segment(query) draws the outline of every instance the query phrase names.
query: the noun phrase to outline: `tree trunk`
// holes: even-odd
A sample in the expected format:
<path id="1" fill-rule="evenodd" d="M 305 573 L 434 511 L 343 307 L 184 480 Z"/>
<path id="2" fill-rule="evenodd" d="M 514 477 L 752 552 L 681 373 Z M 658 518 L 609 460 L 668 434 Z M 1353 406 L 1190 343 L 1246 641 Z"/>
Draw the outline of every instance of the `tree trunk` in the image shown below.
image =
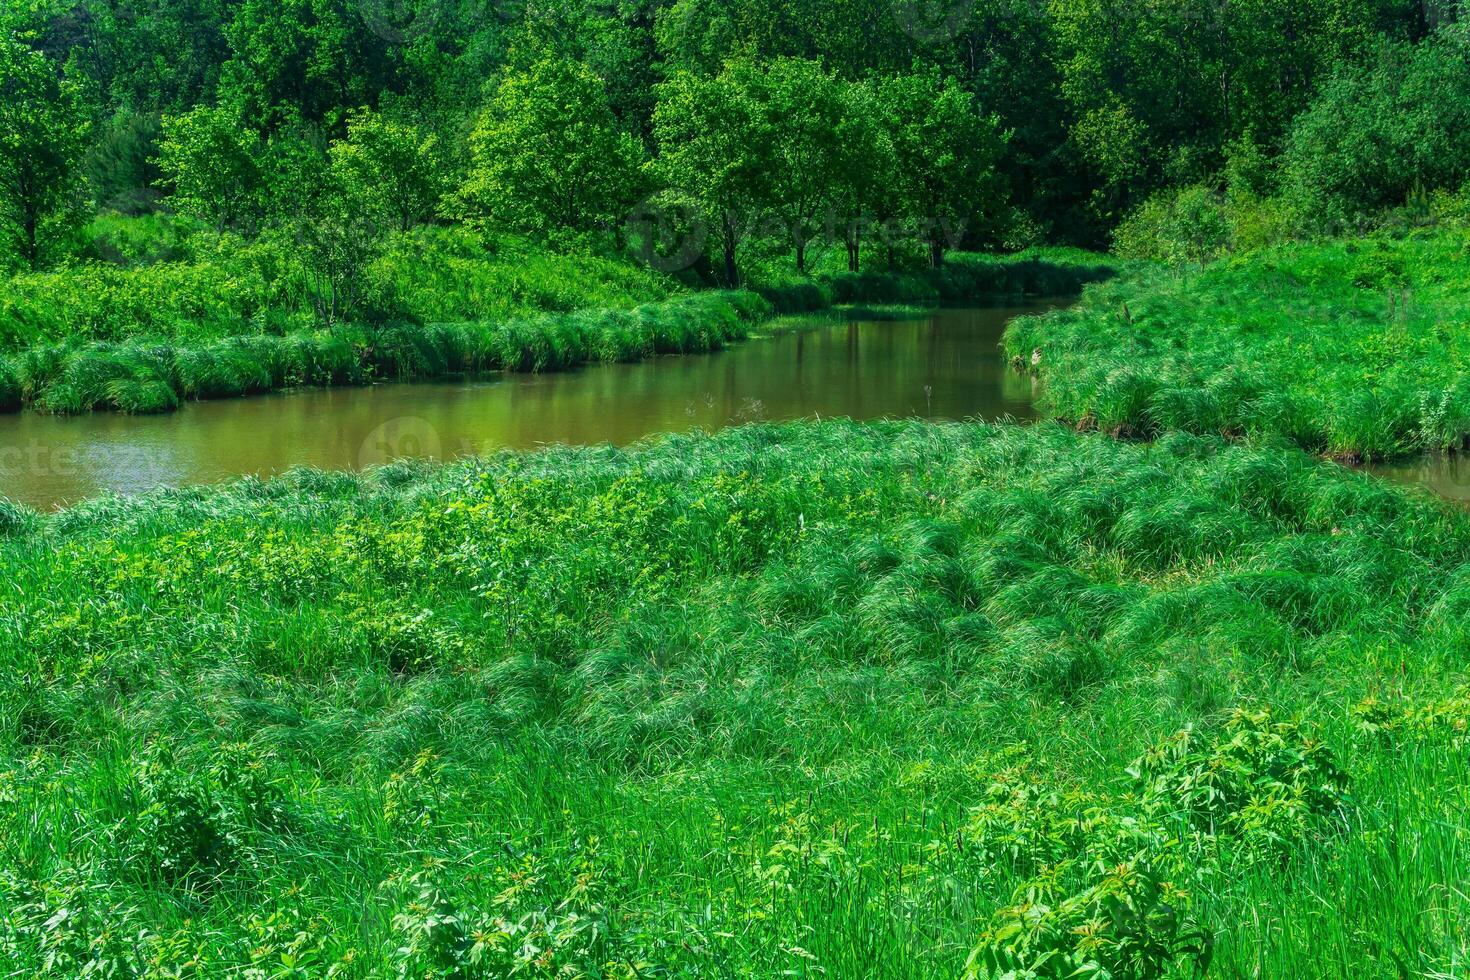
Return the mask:
<path id="1" fill-rule="evenodd" d="M 795 241 L 796 258 L 796 265 L 798 274 L 805 274 L 806 270 L 806 254 L 807 244 L 804 238 L 799 233 Z"/>
<path id="2" fill-rule="evenodd" d="M 723 219 L 723 247 L 726 285 L 730 288 L 738 288 L 739 282 L 736 254 L 737 239 L 732 220 L 728 214 Z"/>
<path id="3" fill-rule="evenodd" d="M 25 239 L 25 256 L 32 271 L 37 271 L 40 267 L 40 260 L 37 236 L 38 222 L 36 214 L 31 210 L 27 210 L 23 222 L 23 228 Z"/>
<path id="4" fill-rule="evenodd" d="M 848 259 L 848 271 L 852 273 L 860 272 L 861 233 L 850 229 L 845 241 Z"/>
<path id="5" fill-rule="evenodd" d="M 944 264 L 945 254 L 945 244 L 936 237 L 930 244 L 930 262 L 931 268 L 938 269 Z"/>

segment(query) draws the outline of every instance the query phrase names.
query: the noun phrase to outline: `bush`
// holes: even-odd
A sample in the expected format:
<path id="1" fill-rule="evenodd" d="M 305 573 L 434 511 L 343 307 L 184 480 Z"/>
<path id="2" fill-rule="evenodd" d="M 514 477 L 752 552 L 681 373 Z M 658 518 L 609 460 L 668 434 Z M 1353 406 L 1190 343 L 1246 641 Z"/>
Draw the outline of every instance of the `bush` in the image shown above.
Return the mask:
<path id="1" fill-rule="evenodd" d="M 113 826 L 109 834 L 121 875 L 145 881 L 157 879 L 171 886 L 192 890 L 213 887 L 221 876 L 252 860 L 263 833 L 279 829 L 286 820 L 283 797 L 269 756 L 260 756 L 241 744 L 218 749 L 207 759 L 184 765 L 156 746 L 148 749 L 134 770 L 130 812 Z"/>
<path id="2" fill-rule="evenodd" d="M 1175 191 L 1164 191 L 1151 198 L 1130 215 L 1115 232 L 1114 242 L 1117 252 L 1126 258 L 1155 259 L 1175 264 L 1204 264 L 1223 255 L 1231 245 L 1232 230 L 1223 195 L 1205 187 L 1193 187 Z"/>
<path id="3" fill-rule="evenodd" d="M 1268 711 L 1236 710 L 1226 724 L 1223 737 L 1201 747 L 1194 732 L 1184 731 L 1147 753 L 1130 770 L 1145 803 L 1171 818 L 1184 820 L 1199 833 L 1209 837 L 1237 837 L 1253 848 L 1275 851 L 1318 837 L 1346 814 L 1350 806 L 1348 778 L 1320 737 L 1297 724 L 1276 722 Z"/>
<path id="4" fill-rule="evenodd" d="M 1470 25 L 1454 24 L 1417 46 L 1387 42 L 1374 63 L 1344 71 L 1327 82 L 1311 106 L 1294 122 L 1283 161 L 1286 193 L 1300 212 L 1319 227 L 1340 229 L 1386 209 L 1404 205 L 1414 192 L 1457 191 L 1470 177 L 1470 146 L 1463 137 L 1470 128 Z"/>

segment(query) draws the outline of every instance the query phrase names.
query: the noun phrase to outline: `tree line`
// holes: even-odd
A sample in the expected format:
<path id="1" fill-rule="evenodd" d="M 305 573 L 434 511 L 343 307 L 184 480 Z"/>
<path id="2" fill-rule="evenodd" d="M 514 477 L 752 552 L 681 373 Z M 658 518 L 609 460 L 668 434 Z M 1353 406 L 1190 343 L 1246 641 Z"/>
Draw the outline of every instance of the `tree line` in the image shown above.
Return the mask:
<path id="1" fill-rule="evenodd" d="M 5 0 L 0 6 L 0 178 L 9 251 L 22 265 L 42 266 L 95 206 L 128 212 L 170 208 L 250 236 L 284 221 L 336 230 L 322 247 L 350 258 L 365 215 L 392 228 L 445 220 L 492 224 L 562 240 L 616 229 L 629 213 L 652 213 L 675 238 L 698 235 L 711 277 L 736 282 L 739 248 L 750 235 L 787 237 L 798 270 L 811 237 L 828 230 L 845 248 L 852 268 L 902 226 L 933 263 L 955 244 L 988 248 L 1046 242 L 1104 245 L 1128 215 L 1179 213 L 1170 196 L 1189 188 L 1207 194 L 1295 195 L 1299 212 L 1349 217 L 1433 188 L 1457 189 L 1470 172 L 1460 94 L 1470 92 L 1459 3 L 1418 0 L 720 0 L 364 0 Z"/>

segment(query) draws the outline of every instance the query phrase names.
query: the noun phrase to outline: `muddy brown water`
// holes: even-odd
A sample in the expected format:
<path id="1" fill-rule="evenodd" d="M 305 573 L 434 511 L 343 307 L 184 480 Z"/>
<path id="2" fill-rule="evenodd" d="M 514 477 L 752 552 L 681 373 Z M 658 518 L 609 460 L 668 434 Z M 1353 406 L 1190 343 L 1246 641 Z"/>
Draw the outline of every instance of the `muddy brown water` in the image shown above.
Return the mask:
<path id="1" fill-rule="evenodd" d="M 1470 506 L 1470 457 L 1454 455 L 1450 456 L 1433 456 L 1383 463 L 1366 464 L 1357 468 L 1363 471 L 1396 483 L 1423 488 L 1457 504 Z"/>
<path id="2" fill-rule="evenodd" d="M 270 476 L 296 466 L 356 470 L 406 457 L 448 459 L 505 448 L 525 449 L 548 444 L 627 444 L 654 433 L 718 428 L 747 422 L 815 417 L 966 419 L 1033 418 L 1033 382 L 1007 368 L 998 346 L 1005 326 L 1015 316 L 1057 307 L 1062 301 L 1045 301 L 1022 307 L 948 310 L 920 319 L 891 322 L 834 322 L 749 341 L 712 355 L 665 357 L 631 365 L 598 365 L 562 374 L 493 376 L 474 381 L 295 391 L 251 398 L 193 403 L 170 416 L 128 417 L 104 413 L 64 419 L 30 412 L 0 417 L 0 495 L 34 507 L 51 509 L 109 492 L 136 494 L 162 487 L 214 483 L 249 474 Z"/>

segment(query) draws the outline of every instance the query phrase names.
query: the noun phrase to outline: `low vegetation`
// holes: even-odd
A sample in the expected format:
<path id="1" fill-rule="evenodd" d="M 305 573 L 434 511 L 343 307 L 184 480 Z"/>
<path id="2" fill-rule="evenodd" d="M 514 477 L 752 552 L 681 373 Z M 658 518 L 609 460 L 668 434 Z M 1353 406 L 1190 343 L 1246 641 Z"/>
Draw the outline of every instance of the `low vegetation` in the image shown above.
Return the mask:
<path id="1" fill-rule="evenodd" d="M 362 476 L 299 472 L 280 480 L 91 502 L 53 516 L 0 511 L 0 659 L 10 680 L 0 694 L 0 958 L 18 975 L 503 976 L 1103 976 L 1452 974 L 1470 953 L 1461 814 L 1470 802 L 1470 698 L 1463 693 L 1470 516 L 1302 455 L 1174 432 L 1143 446 L 1057 427 L 825 422 L 668 438 L 631 450 L 567 449 L 428 468 L 400 464 Z"/>
<path id="2" fill-rule="evenodd" d="M 777 313 L 801 313 L 860 303 L 928 306 L 1074 293 L 1085 283 L 1112 274 L 1107 259 L 1074 249 L 1044 249 L 1003 258 L 958 253 L 942 269 L 887 273 L 834 273 L 796 279 L 772 277 L 769 284 L 743 291 L 694 290 L 621 259 L 559 255 L 514 239 L 485 242 L 461 230 L 425 229 L 399 237 L 371 273 L 396 317 L 317 326 L 303 272 L 282 247 L 244 246 L 197 232 L 176 239 L 157 223 L 128 238 L 134 222 L 115 221 L 98 234 L 98 250 L 119 256 L 124 265 L 95 262 L 56 272 L 17 276 L 0 293 L 0 409 L 32 408 L 66 414 L 98 410 L 150 413 L 173 410 L 186 400 L 232 397 L 303 385 L 346 385 L 384 379 L 425 379 L 498 370 L 528 372 L 564 370 L 590 362 L 631 361 L 660 354 L 708 352 L 740 338 Z M 188 258 L 149 260 L 148 255 L 181 248 Z"/>
<path id="3" fill-rule="evenodd" d="M 1170 430 L 1285 439 L 1311 452 L 1355 461 L 1463 448 L 1470 433 L 1470 340 L 1463 327 L 1470 318 L 1470 254 L 1463 234 L 1429 230 L 1415 235 L 1280 246 L 1226 259 L 1201 269 L 1136 266 L 1124 277 L 1089 290 L 1078 308 L 1014 322 L 1004 342 L 1013 361 L 1045 379 L 1045 403 L 1056 416 L 1118 434 L 1151 436 Z"/>

